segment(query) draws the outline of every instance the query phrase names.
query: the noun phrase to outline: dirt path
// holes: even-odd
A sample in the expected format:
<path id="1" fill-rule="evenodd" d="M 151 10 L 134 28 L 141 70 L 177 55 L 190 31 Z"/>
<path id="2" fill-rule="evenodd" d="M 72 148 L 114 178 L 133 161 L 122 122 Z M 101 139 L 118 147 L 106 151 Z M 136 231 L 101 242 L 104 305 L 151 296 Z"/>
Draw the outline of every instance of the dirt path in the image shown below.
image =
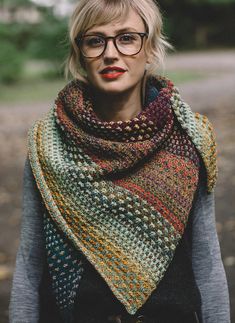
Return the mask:
<path id="1" fill-rule="evenodd" d="M 229 51 L 219 51 L 217 52 L 177 54 L 169 57 L 166 63 L 167 70 L 172 71 L 178 70 L 183 71 L 188 70 L 205 73 L 210 77 L 197 80 L 184 84 L 178 86 L 180 90 L 181 94 L 185 101 L 191 105 L 194 111 L 205 112 L 211 109 L 215 110 L 220 109 L 225 105 L 231 105 L 235 98 L 235 50 Z M 233 106 L 235 108 L 234 103 Z"/>
<path id="2" fill-rule="evenodd" d="M 166 65 L 169 70 L 194 70 L 207 72 L 211 77 L 184 84 L 178 85 L 183 98 L 192 106 L 193 110 L 208 115 L 214 126 L 217 135 L 219 164 L 220 175 L 216 192 L 216 218 L 223 259 L 229 283 L 232 307 L 232 317 L 235 322 L 235 200 L 234 196 L 235 184 L 235 151 L 234 147 L 235 137 L 235 51 L 217 51 L 219 52 L 176 54 L 169 58 Z M 26 153 L 26 134 L 29 127 L 37 117 L 44 113 L 52 103 L 52 101 L 28 105 L 0 105 L 0 131 L 1 135 L 0 146 L 1 155 L 0 166 L 0 177 L 1 181 L 0 194 L 0 226 L 1 230 L 0 241 L 0 322 L 7 323 L 7 312 L 10 286 L 16 251 L 19 241 L 19 232 L 21 209 L 21 194 L 23 165 Z"/>

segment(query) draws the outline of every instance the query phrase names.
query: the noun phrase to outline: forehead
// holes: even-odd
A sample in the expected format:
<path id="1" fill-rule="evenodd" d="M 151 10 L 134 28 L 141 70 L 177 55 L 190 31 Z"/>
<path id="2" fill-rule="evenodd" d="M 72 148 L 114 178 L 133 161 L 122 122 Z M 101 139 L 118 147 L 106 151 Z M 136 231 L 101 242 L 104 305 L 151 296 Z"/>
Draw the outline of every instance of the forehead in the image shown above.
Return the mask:
<path id="1" fill-rule="evenodd" d="M 131 8 L 130 8 L 126 14 L 126 15 L 121 18 L 117 18 L 110 21 L 111 22 L 106 22 L 102 24 L 95 24 L 91 27 L 87 29 L 87 32 L 98 32 L 106 34 L 114 33 L 116 34 L 123 31 L 131 31 L 144 32 L 145 30 L 145 25 L 142 18 L 141 17 L 138 13 Z"/>

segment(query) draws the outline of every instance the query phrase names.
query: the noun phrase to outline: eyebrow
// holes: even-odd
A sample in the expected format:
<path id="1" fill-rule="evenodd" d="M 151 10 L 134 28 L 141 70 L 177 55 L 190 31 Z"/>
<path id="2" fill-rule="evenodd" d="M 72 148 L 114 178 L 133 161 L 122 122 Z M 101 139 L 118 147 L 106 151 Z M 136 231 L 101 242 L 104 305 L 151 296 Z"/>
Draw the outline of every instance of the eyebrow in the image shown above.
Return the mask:
<path id="1" fill-rule="evenodd" d="M 131 27 L 126 27 L 121 29 L 115 30 L 115 34 L 118 34 L 124 32 L 128 32 L 129 30 L 129 32 L 133 31 L 134 32 L 138 32 L 135 28 Z M 96 34 L 104 36 L 106 36 L 106 33 L 99 31 L 95 31 L 96 30 L 92 31 L 88 31 L 87 33 L 84 34 Z"/>

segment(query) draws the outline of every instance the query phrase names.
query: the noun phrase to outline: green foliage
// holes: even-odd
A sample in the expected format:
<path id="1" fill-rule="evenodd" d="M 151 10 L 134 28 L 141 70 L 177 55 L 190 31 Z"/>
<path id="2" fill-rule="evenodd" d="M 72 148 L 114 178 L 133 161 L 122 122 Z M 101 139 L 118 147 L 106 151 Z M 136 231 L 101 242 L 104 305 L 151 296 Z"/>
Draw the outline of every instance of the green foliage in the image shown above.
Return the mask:
<path id="1" fill-rule="evenodd" d="M 68 43 L 66 38 L 67 34 L 67 20 L 58 20 L 53 17 L 48 15 L 41 24 L 35 26 L 34 32 L 32 33 L 30 43 L 29 41 L 27 50 L 31 57 L 38 59 L 46 59 L 51 61 L 57 64 L 63 60 L 66 56 Z"/>
<path id="2" fill-rule="evenodd" d="M 20 77 L 22 72 L 24 60 L 22 53 L 20 53 L 14 44 L 7 40 L 3 40 L 1 41 L 0 62 L 1 67 L 0 70 L 0 83 L 11 83 L 17 81 Z"/>
<path id="3" fill-rule="evenodd" d="M 1 43 L 0 60 L 0 66 L 1 64 L 0 73 L 0 83 L 5 83 L 14 82 L 20 79 L 21 75 L 22 75 L 24 63 L 28 56 L 27 52 L 27 48 L 30 41 L 33 30 L 33 27 L 29 28 L 29 25 L 25 23 L 20 24 L 14 23 L 5 24 L 1 23 L 0 26 L 0 39 Z"/>
<path id="4" fill-rule="evenodd" d="M 6 5 L 11 7 L 15 7 L 24 6 L 32 5 L 32 2 L 29 0 L 0 0 L 0 5 Z"/>
<path id="5" fill-rule="evenodd" d="M 0 82 L 12 82 L 18 80 L 21 76 L 23 69 L 24 59 L 40 59 L 50 61 L 55 67 L 44 76 L 49 78 L 61 76 L 62 74 L 62 63 L 65 59 L 68 50 L 66 37 L 67 33 L 67 19 L 59 19 L 54 16 L 50 8 L 39 8 L 42 16 L 42 20 L 39 24 L 18 23 L 14 22 L 3 24 L 5 23 L 0 23 L 0 38 L 1 46 L 0 63 L 1 67 L 0 72 Z M 15 1 L 11 0 L 11 4 L 13 5 Z M 21 1 L 25 4 L 24 0 Z"/>

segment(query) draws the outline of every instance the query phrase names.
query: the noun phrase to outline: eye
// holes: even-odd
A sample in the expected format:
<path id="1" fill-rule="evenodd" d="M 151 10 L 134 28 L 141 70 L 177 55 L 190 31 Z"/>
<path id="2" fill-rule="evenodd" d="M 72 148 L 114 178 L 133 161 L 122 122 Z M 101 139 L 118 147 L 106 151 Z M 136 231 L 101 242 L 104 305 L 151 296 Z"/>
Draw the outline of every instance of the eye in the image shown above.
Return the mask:
<path id="1" fill-rule="evenodd" d="M 99 47 L 104 45 L 105 43 L 104 39 L 102 37 L 98 36 L 86 36 L 85 38 L 84 36 L 83 42 L 85 46 L 92 47 Z"/>
<path id="2" fill-rule="evenodd" d="M 134 34 L 123 34 L 118 37 L 118 41 L 123 44 L 127 44 L 132 43 L 138 40 L 138 35 Z"/>

